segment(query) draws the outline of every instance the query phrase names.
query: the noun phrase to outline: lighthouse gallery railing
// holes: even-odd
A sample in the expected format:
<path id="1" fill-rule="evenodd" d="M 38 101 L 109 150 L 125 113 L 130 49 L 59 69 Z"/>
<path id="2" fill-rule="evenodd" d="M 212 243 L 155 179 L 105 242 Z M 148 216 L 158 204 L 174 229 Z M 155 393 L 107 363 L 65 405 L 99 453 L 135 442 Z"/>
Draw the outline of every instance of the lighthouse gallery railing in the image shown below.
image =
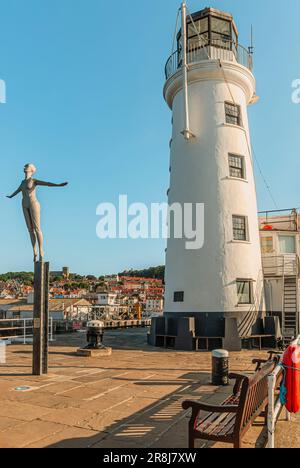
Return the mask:
<path id="1" fill-rule="evenodd" d="M 244 47 L 231 41 L 220 39 L 214 39 L 210 41 L 205 41 L 208 43 L 204 45 L 200 38 L 198 41 L 194 41 L 188 45 L 187 60 L 189 65 L 191 64 L 210 59 L 215 60 L 229 61 L 238 63 L 253 71 L 253 58 L 252 53 Z M 180 50 L 176 50 L 169 58 L 165 67 L 165 74 L 167 80 L 182 68 L 182 54 Z"/>

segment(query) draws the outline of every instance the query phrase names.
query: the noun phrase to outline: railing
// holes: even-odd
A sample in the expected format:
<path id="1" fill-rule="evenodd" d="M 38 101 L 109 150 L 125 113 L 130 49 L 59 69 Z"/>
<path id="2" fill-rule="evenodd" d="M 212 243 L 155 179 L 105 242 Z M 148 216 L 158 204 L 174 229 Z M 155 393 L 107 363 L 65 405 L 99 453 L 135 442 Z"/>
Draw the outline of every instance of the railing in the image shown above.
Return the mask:
<path id="1" fill-rule="evenodd" d="M 187 54 L 187 59 L 188 65 L 206 60 L 217 60 L 235 62 L 240 64 L 252 71 L 253 69 L 253 56 L 245 47 L 236 44 L 232 41 L 228 41 L 221 39 L 214 39 L 206 42 L 205 44 L 200 40 L 189 44 Z M 182 55 L 180 50 L 176 50 L 169 58 L 165 67 L 165 75 L 167 80 L 182 68 Z"/>
<path id="2" fill-rule="evenodd" d="M 280 399 L 276 393 L 279 383 L 282 379 L 283 375 L 283 369 L 279 364 L 272 374 L 268 378 L 268 449 L 275 449 L 275 434 L 276 424 L 282 410 L 282 405 Z M 286 409 L 286 421 L 290 421 L 291 417 L 290 413 Z"/>
<path id="3" fill-rule="evenodd" d="M 263 256 L 262 261 L 264 274 L 266 277 L 273 276 L 283 277 L 288 276 L 297 276 L 299 272 L 299 262 L 298 258 L 296 254 L 285 254 L 287 255 L 275 256 Z"/>
<path id="4" fill-rule="evenodd" d="M 17 341 L 21 340 L 25 345 L 29 338 L 33 338 L 33 319 L 27 319 L 0 319 L 0 340 L 8 340 Z M 53 339 L 53 320 L 52 316 L 49 320 L 49 339 L 52 343 Z M 7 325 L 11 324 L 11 326 Z M 19 324 L 19 326 L 15 325 Z"/>
<path id="5" fill-rule="evenodd" d="M 298 213 L 296 209 L 289 209 L 287 210 L 280 210 L 259 212 L 260 230 L 265 231 L 282 231 L 297 232 L 299 229 L 299 224 Z"/>
<path id="6" fill-rule="evenodd" d="M 284 374 L 283 367 L 279 364 L 275 369 L 273 373 L 268 377 L 268 449 L 275 449 L 275 436 L 276 424 L 282 410 L 282 404 L 277 392 L 279 384 L 281 383 Z M 300 335 L 292 344 L 300 346 Z M 290 413 L 286 409 L 286 421 L 290 421 L 291 417 Z"/>

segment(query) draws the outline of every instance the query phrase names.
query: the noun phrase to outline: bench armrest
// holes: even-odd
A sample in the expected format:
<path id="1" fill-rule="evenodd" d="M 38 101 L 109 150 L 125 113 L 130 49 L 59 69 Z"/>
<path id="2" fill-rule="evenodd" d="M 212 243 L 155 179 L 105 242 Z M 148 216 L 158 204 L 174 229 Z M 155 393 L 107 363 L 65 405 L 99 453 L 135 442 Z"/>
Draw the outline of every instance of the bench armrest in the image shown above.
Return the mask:
<path id="1" fill-rule="evenodd" d="M 280 353 L 273 351 L 269 351 L 268 354 L 269 354 L 269 358 L 267 359 L 254 359 L 253 358 L 252 363 L 257 365 L 256 366 L 255 372 L 260 371 L 262 367 L 262 364 L 266 364 L 272 361 L 277 362 L 280 360 Z"/>
<path id="2" fill-rule="evenodd" d="M 263 359 L 254 359 L 253 358 L 252 363 L 257 366 L 256 367 L 255 372 L 259 371 L 260 369 L 261 371 L 262 364 L 265 364 L 269 362 L 269 360 Z"/>
<path id="3" fill-rule="evenodd" d="M 275 359 L 280 360 L 281 357 L 283 353 L 281 352 L 282 353 L 275 351 L 268 351 L 269 357 L 270 360 Z"/>
<path id="4" fill-rule="evenodd" d="M 233 390 L 233 394 L 236 395 L 239 393 L 241 385 L 243 381 L 246 377 L 245 375 L 233 373 L 230 373 L 229 375 L 229 379 L 232 380 L 236 380 L 236 382 Z"/>
<path id="5" fill-rule="evenodd" d="M 199 402 L 191 401 L 184 401 L 182 404 L 183 409 L 186 410 L 192 408 L 193 412 L 193 416 L 195 413 L 196 417 L 199 413 L 201 411 L 216 413 L 237 413 L 238 409 L 238 406 L 234 405 L 223 406 L 219 406 L 211 405 Z"/>

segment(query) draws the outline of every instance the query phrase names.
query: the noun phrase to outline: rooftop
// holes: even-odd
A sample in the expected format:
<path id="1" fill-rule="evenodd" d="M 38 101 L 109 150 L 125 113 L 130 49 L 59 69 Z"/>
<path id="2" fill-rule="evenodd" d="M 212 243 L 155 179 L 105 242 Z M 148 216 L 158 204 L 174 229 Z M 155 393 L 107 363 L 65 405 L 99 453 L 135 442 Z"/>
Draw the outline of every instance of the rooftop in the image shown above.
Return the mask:
<path id="1" fill-rule="evenodd" d="M 49 299 L 49 307 L 50 311 L 60 311 L 64 308 L 67 309 L 72 306 L 91 306 L 92 304 L 88 301 L 84 299 L 78 298 L 71 299 L 67 298 L 68 299 Z M 12 312 L 24 311 L 29 311 L 29 312 L 33 311 L 33 304 L 28 304 L 26 299 L 18 300 L 14 300 L 12 299 L 8 300 L 4 300 L 0 299 L 0 311 L 2 306 L 10 306 L 9 309 Z"/>
<path id="2" fill-rule="evenodd" d="M 269 231 L 285 231 L 296 232 L 300 231 L 300 216 L 297 209 L 287 209 L 271 211 L 260 212 L 259 214 L 260 230 L 268 232 Z"/>

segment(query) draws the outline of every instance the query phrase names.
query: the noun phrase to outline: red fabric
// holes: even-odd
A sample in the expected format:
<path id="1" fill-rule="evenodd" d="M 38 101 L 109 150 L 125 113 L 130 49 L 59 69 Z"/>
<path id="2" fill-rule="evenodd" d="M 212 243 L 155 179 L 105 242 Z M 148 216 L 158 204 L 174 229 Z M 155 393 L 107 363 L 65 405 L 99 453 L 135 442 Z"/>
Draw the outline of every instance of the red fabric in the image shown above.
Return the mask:
<path id="1" fill-rule="evenodd" d="M 286 377 L 287 399 L 286 408 L 290 413 L 295 414 L 300 411 L 300 346 L 294 345 L 290 345 L 284 354 L 283 363 L 286 368 Z"/>

